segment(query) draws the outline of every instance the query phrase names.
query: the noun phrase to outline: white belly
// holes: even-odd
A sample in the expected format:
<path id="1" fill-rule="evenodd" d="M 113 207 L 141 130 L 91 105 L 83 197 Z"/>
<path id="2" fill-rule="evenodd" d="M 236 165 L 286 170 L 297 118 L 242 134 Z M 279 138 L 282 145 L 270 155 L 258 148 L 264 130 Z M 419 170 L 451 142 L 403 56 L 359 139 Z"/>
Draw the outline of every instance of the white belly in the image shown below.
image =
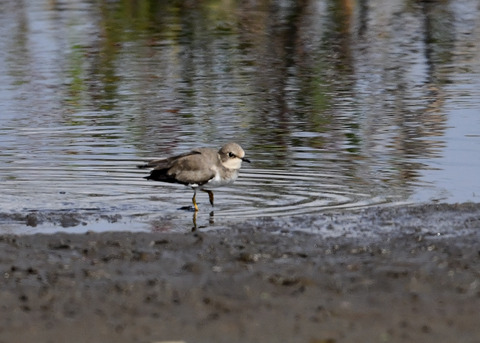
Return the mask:
<path id="1" fill-rule="evenodd" d="M 214 178 L 213 178 L 204 185 L 199 188 L 206 189 L 214 188 L 227 185 L 234 183 L 238 176 L 238 171 L 235 172 L 229 175 L 230 177 L 226 179 L 221 178 L 219 173 L 217 172 Z"/>

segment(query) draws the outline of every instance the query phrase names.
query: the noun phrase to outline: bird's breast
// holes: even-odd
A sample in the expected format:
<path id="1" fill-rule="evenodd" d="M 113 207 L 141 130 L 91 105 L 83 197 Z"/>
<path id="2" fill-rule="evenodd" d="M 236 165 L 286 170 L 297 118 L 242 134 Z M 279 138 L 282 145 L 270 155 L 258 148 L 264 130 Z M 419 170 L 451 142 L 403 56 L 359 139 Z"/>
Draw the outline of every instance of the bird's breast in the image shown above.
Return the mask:
<path id="1" fill-rule="evenodd" d="M 204 185 L 204 188 L 211 188 L 223 186 L 231 184 L 237 179 L 238 175 L 238 170 L 224 170 L 220 171 L 216 170 L 215 175 L 215 176 Z"/>

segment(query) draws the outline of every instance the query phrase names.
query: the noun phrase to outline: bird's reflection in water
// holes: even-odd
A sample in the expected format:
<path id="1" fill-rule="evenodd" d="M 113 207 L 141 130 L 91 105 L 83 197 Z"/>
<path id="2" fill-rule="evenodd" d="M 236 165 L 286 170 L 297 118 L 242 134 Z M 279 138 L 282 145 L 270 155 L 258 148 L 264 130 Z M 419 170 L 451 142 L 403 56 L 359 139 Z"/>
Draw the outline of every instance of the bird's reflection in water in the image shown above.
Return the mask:
<path id="1" fill-rule="evenodd" d="M 197 225 L 197 219 L 198 211 L 194 211 L 193 213 L 192 220 L 193 223 L 192 232 L 197 230 L 199 228 Z M 211 211 L 209 214 L 209 225 L 213 225 L 215 223 L 214 220 L 214 211 Z M 202 227 L 207 227 L 206 225 Z"/>

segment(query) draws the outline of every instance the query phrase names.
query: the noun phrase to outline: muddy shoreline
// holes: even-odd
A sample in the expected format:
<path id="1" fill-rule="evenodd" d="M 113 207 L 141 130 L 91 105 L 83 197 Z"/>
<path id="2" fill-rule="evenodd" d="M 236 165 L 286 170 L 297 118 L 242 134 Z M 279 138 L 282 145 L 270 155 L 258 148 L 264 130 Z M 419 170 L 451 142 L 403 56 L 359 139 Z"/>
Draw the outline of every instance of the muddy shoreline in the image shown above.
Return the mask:
<path id="1" fill-rule="evenodd" d="M 0 342 L 150 342 L 173 341 L 196 342 L 303 342 L 311 343 L 342 342 L 480 342 L 480 204 L 456 205 L 423 205 L 366 210 L 354 213 L 313 215 L 286 219 L 259 219 L 233 224 L 228 229 L 179 233 L 140 233 L 118 232 L 75 234 L 60 233 L 49 235 L 0 235 L 0 304 L 2 308 L 0 323 Z"/>

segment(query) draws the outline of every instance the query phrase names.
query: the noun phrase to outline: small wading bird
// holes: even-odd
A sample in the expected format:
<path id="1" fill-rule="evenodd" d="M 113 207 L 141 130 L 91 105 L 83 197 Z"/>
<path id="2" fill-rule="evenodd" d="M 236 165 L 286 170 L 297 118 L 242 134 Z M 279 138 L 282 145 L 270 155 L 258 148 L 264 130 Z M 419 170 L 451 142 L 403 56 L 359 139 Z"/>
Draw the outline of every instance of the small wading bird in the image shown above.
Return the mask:
<path id="1" fill-rule="evenodd" d="M 194 192 L 192 201 L 195 211 L 199 211 L 196 201 L 196 193 L 198 189 L 208 193 L 210 202 L 213 207 L 214 203 L 214 196 L 211 190 L 213 188 L 231 184 L 236 180 L 243 161 L 251 163 L 245 156 L 244 150 L 237 143 L 227 143 L 219 150 L 208 148 L 198 148 L 186 153 L 163 159 L 153 160 L 143 165 L 139 165 L 138 168 L 153 168 L 150 174 L 145 179 L 165 182 L 182 184 L 191 187 Z"/>

